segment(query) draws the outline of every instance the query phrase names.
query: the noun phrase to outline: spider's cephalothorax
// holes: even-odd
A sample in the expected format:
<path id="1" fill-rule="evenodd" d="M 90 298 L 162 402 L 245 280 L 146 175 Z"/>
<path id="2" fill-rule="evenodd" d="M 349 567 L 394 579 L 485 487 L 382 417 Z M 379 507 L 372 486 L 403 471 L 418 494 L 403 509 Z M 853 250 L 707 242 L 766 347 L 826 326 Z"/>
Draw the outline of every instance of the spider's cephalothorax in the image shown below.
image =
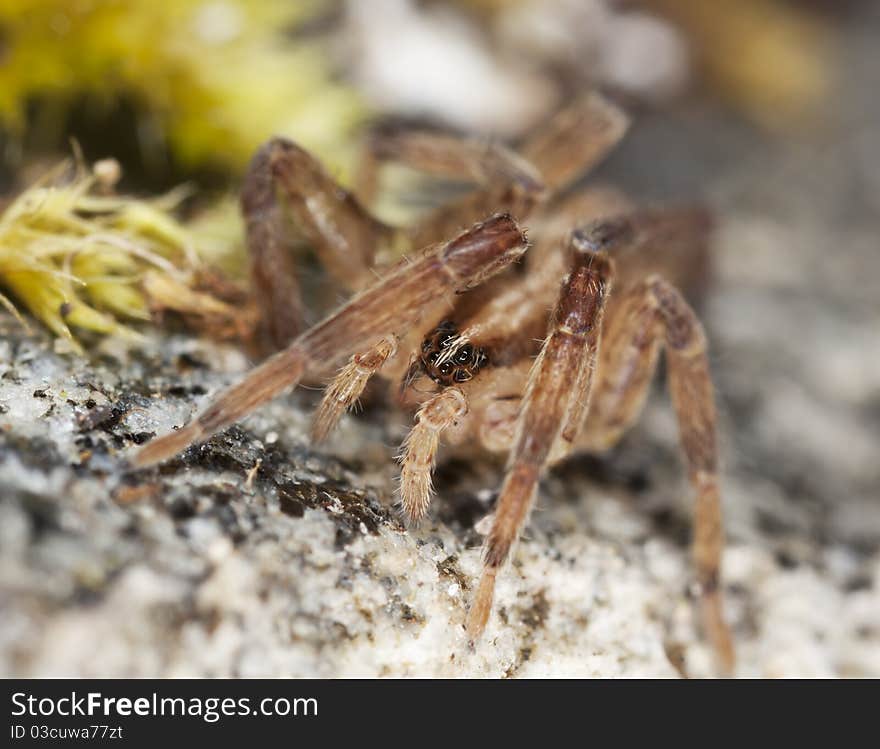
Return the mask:
<path id="1" fill-rule="evenodd" d="M 520 143 L 516 152 L 500 144 L 436 133 L 393 131 L 370 142 L 356 196 L 338 185 L 311 154 L 286 139 L 273 138 L 253 158 L 241 194 L 256 298 L 266 339 L 280 350 L 222 394 L 189 424 L 144 446 L 133 460 L 138 467 L 157 463 L 239 419 L 301 380 L 331 378 L 315 417 L 312 436 L 319 442 L 357 401 L 374 375 L 401 386 L 397 403 L 418 410 L 400 453 L 399 505 L 411 523 L 426 514 L 432 497 L 432 475 L 441 441 L 474 459 L 487 452 L 509 456 L 466 626 L 472 641 L 481 635 L 491 612 L 496 580 L 524 526 L 546 470 L 573 453 L 602 451 L 617 443 L 641 412 L 662 349 L 671 399 L 679 425 L 681 450 L 694 496 L 694 560 L 704 627 L 726 669 L 733 664 L 732 638 L 723 617 L 719 572 L 723 540 L 713 392 L 703 326 L 679 289 L 697 278 L 706 252 L 707 222 L 701 210 L 639 210 L 617 191 L 593 187 L 569 191 L 625 135 L 628 117 L 598 94 L 577 99 Z M 381 161 L 400 160 L 439 177 L 474 180 L 477 187 L 408 227 L 391 227 L 377 220 L 366 207 L 373 199 Z M 352 294 L 348 302 L 318 324 L 306 330 L 289 238 L 287 215 L 283 203 L 331 276 Z M 404 261 L 393 261 L 399 247 L 413 251 Z M 417 382 L 423 374 L 437 386 L 423 389 Z M 529 222 L 529 242 L 519 222 Z"/>
<path id="2" fill-rule="evenodd" d="M 476 347 L 466 341 L 462 342 L 456 324 L 450 321 L 444 321 L 439 324 L 430 335 L 423 340 L 419 359 L 424 371 L 432 380 L 441 385 L 445 386 L 470 381 L 489 360 L 483 348 Z"/>

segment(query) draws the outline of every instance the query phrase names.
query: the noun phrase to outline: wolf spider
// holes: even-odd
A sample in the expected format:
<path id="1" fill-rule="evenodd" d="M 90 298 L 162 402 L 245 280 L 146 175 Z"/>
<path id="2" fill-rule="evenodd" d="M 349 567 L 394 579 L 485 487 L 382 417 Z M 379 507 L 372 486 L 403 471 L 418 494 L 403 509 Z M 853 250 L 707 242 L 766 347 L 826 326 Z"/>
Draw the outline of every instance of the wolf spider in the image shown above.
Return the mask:
<path id="1" fill-rule="evenodd" d="M 681 448 L 695 496 L 693 554 L 703 626 L 724 671 L 733 667 L 733 645 L 723 614 L 718 572 L 723 542 L 715 429 L 716 416 L 703 327 L 678 289 L 699 281 L 705 260 L 709 223 L 699 210 L 639 210 L 610 188 L 565 189 L 595 166 L 625 134 L 629 119 L 615 106 L 595 92 L 573 102 L 514 148 L 443 133 L 399 128 L 377 129 L 369 140 L 358 197 L 336 184 L 311 155 L 287 139 L 273 138 L 257 152 L 245 177 L 241 200 L 264 341 L 280 350 L 215 399 L 194 421 L 144 446 L 133 459 L 138 467 L 158 463 L 236 421 L 305 378 L 330 380 L 313 422 L 313 437 L 323 440 L 376 374 L 386 380 L 390 398 L 415 411 L 415 422 L 402 447 L 399 500 L 408 522 L 424 517 L 432 497 L 431 477 L 441 435 L 447 443 L 510 456 L 484 553 L 483 571 L 467 616 L 466 629 L 472 642 L 482 634 L 490 614 L 496 579 L 526 521 L 541 477 L 549 467 L 576 451 L 602 451 L 616 443 L 642 410 L 661 348 L 665 347 L 668 385 L 679 426 Z M 391 228 L 368 212 L 382 164 L 400 161 L 435 176 L 469 181 L 472 189 L 408 228 Z M 303 331 L 303 306 L 287 242 L 289 212 L 333 279 L 353 293 L 349 301 L 318 324 Z M 419 250 L 393 263 L 403 250 Z M 530 226 L 530 243 L 519 222 Z"/>

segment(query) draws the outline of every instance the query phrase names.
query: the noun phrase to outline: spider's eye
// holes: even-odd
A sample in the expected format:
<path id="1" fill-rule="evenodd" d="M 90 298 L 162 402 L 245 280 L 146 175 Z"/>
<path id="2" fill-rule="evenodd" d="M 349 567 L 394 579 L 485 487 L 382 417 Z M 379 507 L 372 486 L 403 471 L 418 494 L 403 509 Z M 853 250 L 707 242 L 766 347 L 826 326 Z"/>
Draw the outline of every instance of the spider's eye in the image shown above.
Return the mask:
<path id="1" fill-rule="evenodd" d="M 445 376 L 450 374 L 453 368 L 452 362 L 447 361 L 439 366 L 438 370 L 440 374 Z"/>
<path id="2" fill-rule="evenodd" d="M 427 360 L 430 362 L 435 362 L 439 356 L 439 352 L 437 351 L 432 351 L 429 355 L 428 353 Z"/>
<path id="3" fill-rule="evenodd" d="M 453 333 L 441 335 L 438 339 L 438 344 L 440 348 L 447 348 L 455 337 Z"/>
<path id="4" fill-rule="evenodd" d="M 454 381 L 461 383 L 471 379 L 471 375 L 467 371 L 463 369 L 457 369 L 453 377 Z"/>
<path id="5" fill-rule="evenodd" d="M 460 364 L 464 364 L 470 361 L 471 357 L 473 353 L 473 347 L 469 344 L 465 344 L 456 352 L 455 357 L 455 361 Z"/>

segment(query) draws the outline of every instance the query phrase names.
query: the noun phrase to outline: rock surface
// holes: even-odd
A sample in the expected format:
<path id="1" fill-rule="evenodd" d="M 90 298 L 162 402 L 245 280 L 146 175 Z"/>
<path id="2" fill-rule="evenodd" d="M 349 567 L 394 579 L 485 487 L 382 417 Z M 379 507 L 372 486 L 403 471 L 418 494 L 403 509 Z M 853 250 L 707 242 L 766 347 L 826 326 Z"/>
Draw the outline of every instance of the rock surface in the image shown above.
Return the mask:
<path id="1" fill-rule="evenodd" d="M 389 509 L 393 475 L 392 448 L 405 425 L 376 413 L 365 423 L 350 419 L 322 454 L 310 449 L 305 434 L 313 393 L 290 395 L 156 472 L 126 473 L 122 459 L 137 443 L 182 421 L 246 366 L 242 355 L 182 337 L 151 341 L 136 357 L 106 353 L 91 364 L 53 353 L 44 339 L 22 338 L 4 318 L 0 388 L 2 434 L 0 468 L 0 560 L 2 664 L 5 675 L 175 676 L 392 675 L 662 675 L 711 673 L 708 653 L 694 630 L 688 594 L 686 487 L 678 475 L 673 424 L 662 397 L 656 398 L 638 432 L 608 460 L 575 460 L 547 478 L 530 531 L 500 585 L 497 612 L 477 652 L 469 652 L 461 627 L 469 589 L 478 570 L 480 538 L 472 526 L 487 510 L 498 471 L 457 464 L 444 468 L 433 521 L 414 533 L 403 530 Z M 746 470 L 724 481 L 732 540 L 725 559 L 729 617 L 736 627 L 742 674 L 812 675 L 880 673 L 877 623 L 880 565 L 869 510 L 849 501 L 836 519 L 811 488 L 789 498 L 782 475 Z M 795 429 L 768 409 L 763 417 L 749 419 L 750 430 Z"/>
<path id="2" fill-rule="evenodd" d="M 134 353 L 103 343 L 89 362 L 55 351 L 47 337 L 27 335 L 4 313 L 0 317 L 0 676 L 698 676 L 712 674 L 710 654 L 696 631 L 689 594 L 689 496 L 677 457 L 675 423 L 659 385 L 638 427 L 607 457 L 573 459 L 546 478 L 526 536 L 499 585 L 497 605 L 482 644 L 469 651 L 461 626 L 479 561 L 479 519 L 488 512 L 501 474 L 496 466 L 455 462 L 442 467 L 430 522 L 406 532 L 392 512 L 393 455 L 406 423 L 378 407 L 346 420 L 326 448 L 314 449 L 305 435 L 316 394 L 303 389 L 278 401 L 157 471 L 128 473 L 123 462 L 135 445 L 184 421 L 248 367 L 241 353 L 178 335 L 152 337 Z M 839 116 L 833 131 L 796 144 L 763 139 L 703 105 L 645 119 L 602 173 L 647 199 L 699 198 L 713 204 L 720 219 L 716 247 L 717 279 L 704 304 L 722 415 L 725 504 L 728 532 L 723 586 L 743 676 L 880 676 L 880 308 L 872 281 L 880 276 L 878 103 L 859 62 L 869 58 L 879 19 L 852 31 L 850 86 L 833 105 Z"/>

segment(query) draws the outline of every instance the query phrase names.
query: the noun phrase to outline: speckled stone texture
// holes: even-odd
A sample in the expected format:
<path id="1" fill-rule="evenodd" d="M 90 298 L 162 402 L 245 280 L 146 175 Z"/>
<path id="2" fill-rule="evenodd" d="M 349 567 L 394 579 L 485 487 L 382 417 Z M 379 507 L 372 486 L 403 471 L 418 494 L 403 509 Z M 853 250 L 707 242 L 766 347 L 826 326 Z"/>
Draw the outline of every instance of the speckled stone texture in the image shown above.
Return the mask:
<path id="1" fill-rule="evenodd" d="M 575 458 L 546 477 L 527 533 L 499 584 L 496 609 L 481 645 L 469 651 L 461 623 L 479 564 L 480 520 L 490 509 L 501 471 L 485 461 L 445 463 L 429 521 L 416 531 L 405 531 L 392 512 L 395 449 L 405 433 L 406 419 L 377 406 L 344 420 L 338 433 L 320 451 L 309 444 L 306 426 L 317 394 L 301 388 L 158 470 L 129 474 L 122 461 L 139 442 L 184 421 L 248 367 L 242 353 L 177 335 L 151 338 L 134 353 L 102 343 L 89 362 L 56 351 L 46 336 L 26 336 L 6 314 L 0 319 L 0 674 L 30 676 L 698 676 L 712 674 L 710 654 L 696 631 L 689 594 L 689 493 L 677 458 L 675 422 L 659 382 L 639 426 L 608 456 Z M 743 676 L 880 676 L 880 310 L 875 283 L 880 274 L 880 140 L 878 104 L 867 67 L 880 21 L 876 17 L 855 24 L 848 38 L 848 88 L 829 106 L 836 122 L 823 133 L 782 141 L 760 136 L 706 105 L 687 105 L 672 115 L 645 117 L 601 174 L 649 201 L 699 198 L 717 211 L 716 281 L 703 300 L 722 417 L 723 488 L 729 540 L 725 556 L 724 589 Z"/>

